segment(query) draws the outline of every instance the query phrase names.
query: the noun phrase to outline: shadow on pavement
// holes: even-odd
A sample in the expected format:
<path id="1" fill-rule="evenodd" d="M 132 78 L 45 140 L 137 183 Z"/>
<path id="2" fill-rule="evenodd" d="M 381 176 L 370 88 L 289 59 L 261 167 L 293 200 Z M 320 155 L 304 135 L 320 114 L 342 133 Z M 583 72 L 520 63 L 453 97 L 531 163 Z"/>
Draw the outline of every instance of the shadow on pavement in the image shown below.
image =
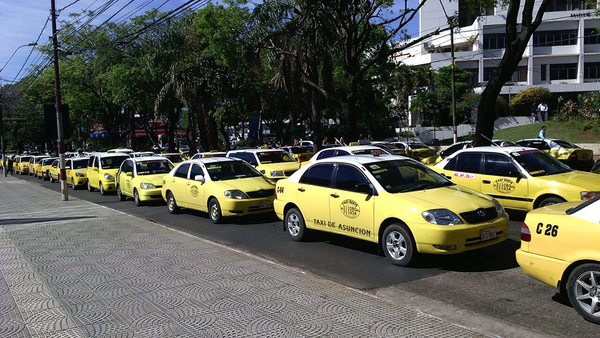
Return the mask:
<path id="1" fill-rule="evenodd" d="M 80 216 L 76 217 L 66 217 L 44 218 L 32 218 L 4 219 L 0 220 L 0 225 L 6 225 L 25 224 L 36 223 L 49 222 L 58 221 L 73 220 L 86 219 L 97 218 L 94 216 Z"/>

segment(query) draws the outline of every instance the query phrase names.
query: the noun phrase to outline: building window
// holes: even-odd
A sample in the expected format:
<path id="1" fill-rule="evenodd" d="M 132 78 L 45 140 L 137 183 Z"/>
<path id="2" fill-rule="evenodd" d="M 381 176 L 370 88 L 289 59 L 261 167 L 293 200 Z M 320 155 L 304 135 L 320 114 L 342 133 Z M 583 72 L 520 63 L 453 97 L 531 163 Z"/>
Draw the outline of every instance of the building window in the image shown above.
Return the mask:
<path id="1" fill-rule="evenodd" d="M 504 49 L 505 47 L 506 35 L 502 33 L 498 34 L 485 34 L 483 38 L 483 46 L 484 50 L 493 49 Z"/>
<path id="2" fill-rule="evenodd" d="M 528 75 L 527 68 L 526 66 L 519 66 L 521 67 L 517 67 L 511 78 L 512 82 L 527 82 Z"/>
<path id="3" fill-rule="evenodd" d="M 465 1 L 459 1 L 459 14 L 458 12 L 459 20 L 459 27 L 464 27 L 471 26 L 475 21 L 480 14 L 481 13 L 474 13 L 470 12 L 467 6 L 464 2 Z"/>
<path id="4" fill-rule="evenodd" d="M 560 80 L 577 79 L 577 63 L 572 63 L 570 64 L 554 64 L 550 65 L 550 80 Z"/>
<path id="5" fill-rule="evenodd" d="M 600 34 L 599 36 L 598 31 L 595 27 L 590 29 L 585 29 L 584 34 L 584 43 L 585 45 L 596 44 L 600 44 Z"/>
<path id="6" fill-rule="evenodd" d="M 595 1 L 585 0 L 550 0 L 547 6 L 546 12 L 561 11 L 583 10 L 588 9 L 595 9 L 596 7 Z"/>
<path id="7" fill-rule="evenodd" d="M 547 81 L 547 66 L 548 65 L 545 64 L 541 65 L 541 81 Z"/>
<path id="8" fill-rule="evenodd" d="M 600 79 L 600 62 L 592 62 L 590 63 L 585 63 L 584 66 L 584 78 L 587 79 Z"/>
<path id="9" fill-rule="evenodd" d="M 485 67 L 484 70 L 484 81 L 491 81 L 489 80 L 493 77 L 495 70 L 496 72 L 497 67 Z"/>
<path id="10" fill-rule="evenodd" d="M 472 86 L 478 83 L 479 81 L 479 69 L 477 68 L 466 68 L 464 69 L 472 74 L 467 80 L 469 85 Z"/>
<path id="11" fill-rule="evenodd" d="M 568 45 L 577 45 L 577 30 L 560 30 L 558 31 L 543 31 L 534 33 L 533 47 L 537 47 L 563 46 Z"/>

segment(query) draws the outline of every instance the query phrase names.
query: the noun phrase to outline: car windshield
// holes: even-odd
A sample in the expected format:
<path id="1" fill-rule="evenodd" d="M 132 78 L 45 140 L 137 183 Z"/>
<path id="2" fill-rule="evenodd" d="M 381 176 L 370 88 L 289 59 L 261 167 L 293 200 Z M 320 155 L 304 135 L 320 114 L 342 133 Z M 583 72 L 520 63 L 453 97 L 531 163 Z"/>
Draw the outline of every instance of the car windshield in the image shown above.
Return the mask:
<path id="1" fill-rule="evenodd" d="M 421 143 L 409 143 L 409 146 L 413 149 L 428 149 L 430 148 L 426 145 Z"/>
<path id="2" fill-rule="evenodd" d="M 102 169 L 118 169 L 123 161 L 129 158 L 128 156 L 115 156 L 113 157 L 105 157 L 101 158 L 101 163 Z"/>
<path id="3" fill-rule="evenodd" d="M 439 174 L 425 166 L 410 160 L 394 160 L 374 163 L 365 165 L 378 182 L 383 186 L 385 190 L 391 193 L 400 193 L 454 185 L 454 184 L 443 177 Z"/>
<path id="4" fill-rule="evenodd" d="M 55 159 L 45 159 L 43 160 L 42 161 L 42 166 L 50 165 Z"/>
<path id="5" fill-rule="evenodd" d="M 568 166 L 563 164 L 559 161 L 545 153 L 538 150 L 528 150 L 524 151 L 514 152 L 510 155 L 532 176 L 542 176 L 558 174 L 573 171 Z"/>
<path id="6" fill-rule="evenodd" d="M 29 162 L 31 158 L 32 157 L 21 157 L 20 160 L 22 162 Z"/>
<path id="7" fill-rule="evenodd" d="M 579 147 L 566 141 L 560 140 L 553 140 L 551 143 L 551 148 L 559 148 L 574 149 L 578 149 Z"/>
<path id="8" fill-rule="evenodd" d="M 181 155 L 167 155 L 164 157 L 170 160 L 170 161 L 174 163 L 178 163 L 183 161 L 183 159 Z"/>
<path id="9" fill-rule="evenodd" d="M 262 176 L 261 173 L 245 162 L 241 161 L 229 161 L 227 162 L 206 164 L 206 168 L 210 177 L 211 181 L 219 181 L 245 178 Z"/>
<path id="10" fill-rule="evenodd" d="M 264 152 L 257 152 L 258 160 L 259 158 L 260 163 L 265 164 L 271 163 L 292 162 L 296 162 L 293 158 L 289 156 L 287 152 L 279 151 L 266 151 Z"/>
<path id="11" fill-rule="evenodd" d="M 290 150 L 291 153 L 294 154 L 311 153 L 313 152 L 313 150 L 312 148 L 304 147 L 291 147 Z"/>
<path id="12" fill-rule="evenodd" d="M 88 159 L 84 159 L 80 160 L 73 160 L 73 168 L 71 169 L 80 169 L 87 168 L 88 163 Z"/>
<path id="13" fill-rule="evenodd" d="M 145 175 L 164 174 L 168 173 L 173 169 L 173 165 L 170 161 L 162 159 L 157 160 L 151 160 L 139 162 L 136 162 L 136 171 L 137 175 Z"/>

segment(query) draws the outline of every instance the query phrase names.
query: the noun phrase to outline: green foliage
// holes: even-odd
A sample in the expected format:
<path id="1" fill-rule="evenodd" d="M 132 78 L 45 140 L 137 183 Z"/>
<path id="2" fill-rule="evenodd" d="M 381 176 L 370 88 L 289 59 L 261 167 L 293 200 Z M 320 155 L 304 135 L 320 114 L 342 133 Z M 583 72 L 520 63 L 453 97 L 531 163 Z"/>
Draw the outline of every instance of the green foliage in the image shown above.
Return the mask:
<path id="1" fill-rule="evenodd" d="M 447 67 L 442 67 L 436 72 L 434 76 L 436 89 L 439 95 L 440 103 L 445 106 L 449 106 L 452 101 L 452 85 L 451 66 L 445 66 Z M 468 82 L 469 78 L 473 75 L 459 66 L 455 66 L 455 93 L 457 102 L 460 101 L 462 96 L 466 93 L 470 86 Z"/>
<path id="2" fill-rule="evenodd" d="M 545 87 L 534 87 L 522 91 L 517 94 L 512 98 L 511 103 L 511 108 L 513 115 L 518 116 L 529 116 L 533 105 L 538 105 L 543 102 L 548 103 L 551 99 L 551 94 L 549 90 Z"/>
<path id="3" fill-rule="evenodd" d="M 599 93 L 592 93 L 586 96 L 579 95 L 577 102 L 569 100 L 561 105 L 560 104 L 558 114 L 553 118 L 557 121 L 564 123 L 572 128 L 579 130 L 600 133 L 600 97 Z"/>

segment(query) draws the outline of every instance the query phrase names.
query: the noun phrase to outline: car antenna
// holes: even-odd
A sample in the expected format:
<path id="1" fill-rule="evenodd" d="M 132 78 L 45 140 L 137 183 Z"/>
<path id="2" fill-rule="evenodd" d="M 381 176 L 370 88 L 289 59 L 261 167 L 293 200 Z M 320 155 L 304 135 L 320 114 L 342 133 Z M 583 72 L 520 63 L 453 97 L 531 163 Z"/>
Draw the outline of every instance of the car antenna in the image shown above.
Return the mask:
<path id="1" fill-rule="evenodd" d="M 498 145 L 494 143 L 491 139 L 487 138 L 485 135 L 481 134 L 479 135 L 484 138 L 489 141 L 490 141 L 491 145 L 492 146 L 499 147 Z"/>

